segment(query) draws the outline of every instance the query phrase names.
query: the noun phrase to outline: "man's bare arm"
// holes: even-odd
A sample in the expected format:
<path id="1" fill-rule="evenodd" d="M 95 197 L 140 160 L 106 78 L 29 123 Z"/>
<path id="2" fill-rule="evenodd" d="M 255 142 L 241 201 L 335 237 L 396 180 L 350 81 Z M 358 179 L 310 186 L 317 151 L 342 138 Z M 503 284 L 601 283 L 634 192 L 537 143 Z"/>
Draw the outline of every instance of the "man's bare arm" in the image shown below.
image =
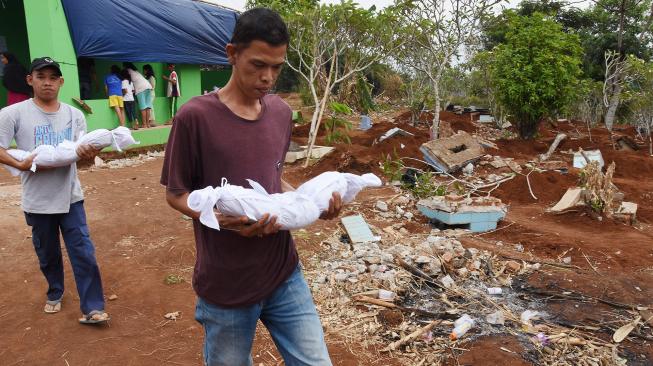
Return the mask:
<path id="1" fill-rule="evenodd" d="M 36 156 L 30 156 L 26 159 L 22 161 L 17 160 L 7 153 L 6 149 L 0 147 L 0 163 L 13 167 L 22 171 L 26 171 L 30 170 L 33 161 Z"/>

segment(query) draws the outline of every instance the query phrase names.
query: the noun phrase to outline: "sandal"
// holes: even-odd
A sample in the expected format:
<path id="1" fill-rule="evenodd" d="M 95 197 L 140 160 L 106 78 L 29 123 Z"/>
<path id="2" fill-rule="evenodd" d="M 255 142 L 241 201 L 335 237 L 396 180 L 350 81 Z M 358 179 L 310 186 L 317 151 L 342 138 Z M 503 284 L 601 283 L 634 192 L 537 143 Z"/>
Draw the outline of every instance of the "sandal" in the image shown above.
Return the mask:
<path id="1" fill-rule="evenodd" d="M 82 324 L 97 324 L 104 323 L 110 320 L 109 316 L 106 312 L 97 310 L 93 310 L 78 320 Z"/>
<path id="2" fill-rule="evenodd" d="M 44 307 L 44 312 L 50 314 L 57 313 L 61 311 L 63 295 L 60 299 L 56 300 L 47 300 Z"/>

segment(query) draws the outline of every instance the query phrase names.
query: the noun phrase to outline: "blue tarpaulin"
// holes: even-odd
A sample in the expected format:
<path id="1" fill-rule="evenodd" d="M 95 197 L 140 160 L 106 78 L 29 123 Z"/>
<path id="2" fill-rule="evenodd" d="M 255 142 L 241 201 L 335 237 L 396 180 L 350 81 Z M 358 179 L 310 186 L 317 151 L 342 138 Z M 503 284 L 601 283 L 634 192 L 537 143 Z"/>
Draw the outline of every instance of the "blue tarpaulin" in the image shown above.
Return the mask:
<path id="1" fill-rule="evenodd" d="M 225 46 L 231 38 L 238 15 L 235 11 L 195 1 L 185 0 L 62 0 L 63 5 L 77 57 L 83 57 L 136 62 L 166 62 L 171 63 L 228 65 L 225 50 Z"/>

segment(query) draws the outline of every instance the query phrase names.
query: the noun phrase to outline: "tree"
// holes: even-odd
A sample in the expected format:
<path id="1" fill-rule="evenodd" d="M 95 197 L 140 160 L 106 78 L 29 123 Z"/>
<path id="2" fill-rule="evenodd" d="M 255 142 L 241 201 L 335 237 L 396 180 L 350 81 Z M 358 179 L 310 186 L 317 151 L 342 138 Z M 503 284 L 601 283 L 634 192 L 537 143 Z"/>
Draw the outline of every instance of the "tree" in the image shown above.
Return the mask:
<path id="1" fill-rule="evenodd" d="M 396 0 L 396 4 L 402 15 L 403 26 L 397 29 L 397 33 L 403 40 L 402 44 L 396 57 L 398 64 L 405 65 L 426 76 L 430 83 L 434 101 L 434 110 L 430 136 L 435 139 L 439 133 L 439 116 L 441 108 L 441 94 L 443 73 L 461 51 L 462 47 L 478 42 L 481 21 L 495 4 L 501 0 Z"/>
<path id="2" fill-rule="evenodd" d="M 286 64 L 305 81 L 313 102 L 314 110 L 311 120 L 308 145 L 308 157 L 311 154 L 324 113 L 332 95 L 342 83 L 355 76 L 384 57 L 392 47 L 392 25 L 395 18 L 392 7 L 377 12 L 375 7 L 363 9 L 351 0 L 342 1 L 338 4 L 319 4 L 313 0 L 288 1 L 290 0 L 258 0 L 249 5 L 264 5 L 279 11 L 285 19 L 291 34 L 289 53 Z M 306 159 L 307 166 L 310 159 Z"/>
<path id="3" fill-rule="evenodd" d="M 639 132 L 648 136 L 649 144 L 649 155 L 653 156 L 653 139 L 651 133 L 653 129 L 653 63 L 644 61 L 633 57 L 629 59 L 631 74 L 633 81 L 630 85 L 630 90 L 629 94 L 632 99 L 631 107 Z"/>
<path id="4" fill-rule="evenodd" d="M 505 43 L 497 46 L 494 52 L 493 76 L 497 87 L 497 96 L 500 103 L 516 120 L 522 138 L 529 139 L 535 136 L 539 122 L 543 117 L 554 116 L 564 110 L 573 100 L 578 79 L 581 73 L 580 66 L 581 49 L 577 35 L 564 33 L 560 24 L 538 12 L 528 17 L 515 16 L 510 21 Z"/>

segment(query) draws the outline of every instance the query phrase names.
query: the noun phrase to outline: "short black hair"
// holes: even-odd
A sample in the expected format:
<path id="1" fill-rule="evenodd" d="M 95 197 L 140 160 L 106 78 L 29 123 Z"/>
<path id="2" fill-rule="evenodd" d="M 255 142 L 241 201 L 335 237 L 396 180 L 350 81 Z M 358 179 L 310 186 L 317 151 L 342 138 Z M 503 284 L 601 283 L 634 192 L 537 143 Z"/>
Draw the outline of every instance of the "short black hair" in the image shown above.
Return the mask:
<path id="1" fill-rule="evenodd" d="M 237 20 L 232 38 L 230 42 L 231 43 L 241 47 L 247 47 L 253 41 L 257 40 L 265 42 L 272 46 L 277 46 L 288 45 L 290 38 L 286 24 L 278 13 L 268 8 L 253 8 L 241 14 Z"/>
<path id="2" fill-rule="evenodd" d="M 111 73 L 116 75 L 120 75 L 121 70 L 120 69 L 118 66 L 114 64 L 115 65 L 111 65 L 110 70 Z"/>

